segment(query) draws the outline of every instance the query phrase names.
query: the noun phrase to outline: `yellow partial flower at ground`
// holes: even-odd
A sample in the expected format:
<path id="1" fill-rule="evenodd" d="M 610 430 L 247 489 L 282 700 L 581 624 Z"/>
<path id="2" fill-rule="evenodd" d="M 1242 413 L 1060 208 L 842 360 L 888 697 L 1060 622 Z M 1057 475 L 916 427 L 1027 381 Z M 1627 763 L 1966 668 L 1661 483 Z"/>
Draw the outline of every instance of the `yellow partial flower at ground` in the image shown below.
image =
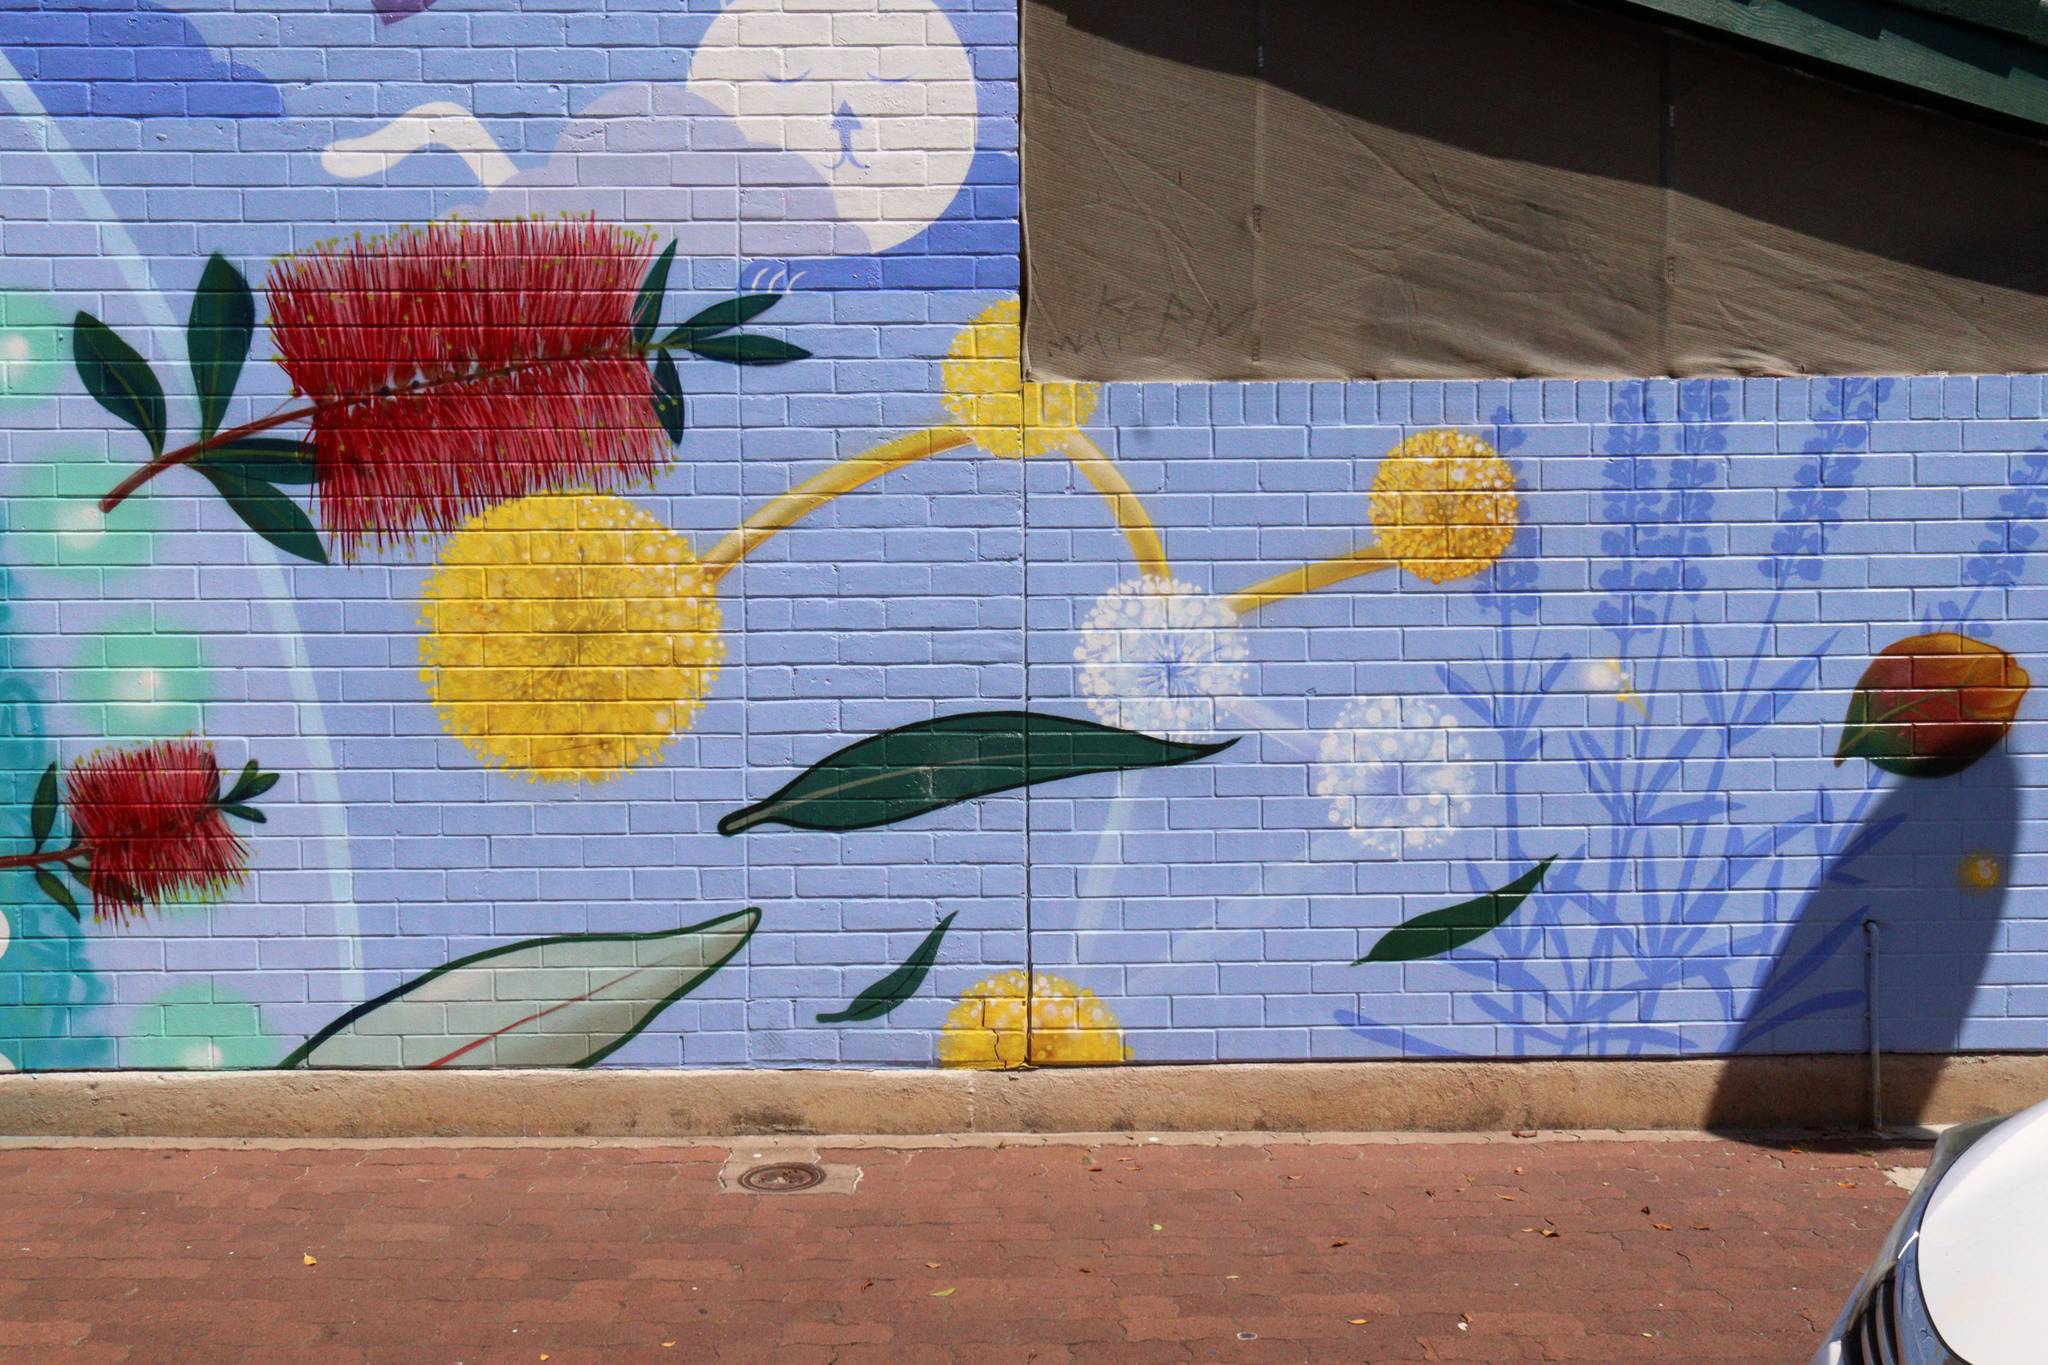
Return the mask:
<path id="1" fill-rule="evenodd" d="M 674 734 L 689 728 L 724 656 L 716 592 L 685 539 L 628 500 L 607 494 L 545 494 L 504 503 L 472 519 L 449 539 L 422 593 L 422 678 L 445 728 L 482 761 L 546 781 L 602 780 L 654 759 Z"/>
<path id="2" fill-rule="evenodd" d="M 1505 552 L 1514 538 L 1520 514 L 1514 471 L 1489 444 L 1475 436 L 1453 430 L 1431 430 L 1407 438 L 1381 458 L 1372 484 L 1368 508 L 1382 554 L 1410 573 L 1433 583 L 1449 582 L 1483 572 Z"/>
<path id="3" fill-rule="evenodd" d="M 1093 992 L 1054 975 L 1010 970 L 972 986 L 950 1012 L 939 1038 L 939 1062 L 947 1068 L 1007 1069 L 1033 1065 L 1119 1064 L 1129 1057 L 1119 1022 Z M 1031 1025 L 1026 1031 L 1027 995 Z"/>
<path id="4" fill-rule="evenodd" d="M 1093 416 L 1100 394 L 1095 384 L 1065 381 L 1025 382 L 1022 367 L 1021 307 L 1018 300 L 1008 299 L 988 307 L 955 336 L 942 367 L 943 405 L 974 442 L 989 453 L 1013 458 L 1042 454 L 1059 448 Z"/>

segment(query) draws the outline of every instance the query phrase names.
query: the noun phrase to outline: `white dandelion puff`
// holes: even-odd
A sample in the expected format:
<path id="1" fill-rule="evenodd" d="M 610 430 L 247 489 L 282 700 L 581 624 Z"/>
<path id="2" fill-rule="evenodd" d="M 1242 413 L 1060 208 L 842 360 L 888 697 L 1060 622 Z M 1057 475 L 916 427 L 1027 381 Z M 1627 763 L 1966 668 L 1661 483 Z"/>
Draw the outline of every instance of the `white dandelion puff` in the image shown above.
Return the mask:
<path id="1" fill-rule="evenodd" d="M 1328 819 L 1375 857 L 1390 858 L 1437 849 L 1449 841 L 1469 819 L 1490 778 L 1490 765 L 1475 758 L 1470 736 L 1456 716 L 1423 699 L 1363 698 L 1349 702 L 1321 741 L 1313 775 L 1315 793 L 1328 799 Z"/>
<path id="2" fill-rule="evenodd" d="M 1104 723 L 1173 739 L 1201 739 L 1218 730 L 1218 702 L 1243 693 L 1248 675 L 1249 646 L 1236 617 L 1222 601 L 1183 581 L 1149 576 L 1119 584 L 1099 599 L 1083 623 L 1075 656 L 1081 693 L 1091 711 Z"/>

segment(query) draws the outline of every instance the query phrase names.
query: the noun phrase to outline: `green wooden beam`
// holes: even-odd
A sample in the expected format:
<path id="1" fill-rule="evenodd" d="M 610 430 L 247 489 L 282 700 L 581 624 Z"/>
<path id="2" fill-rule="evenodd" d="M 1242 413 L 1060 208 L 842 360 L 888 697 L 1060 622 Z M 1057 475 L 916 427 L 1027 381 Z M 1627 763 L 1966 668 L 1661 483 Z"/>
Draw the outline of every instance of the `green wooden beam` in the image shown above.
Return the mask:
<path id="1" fill-rule="evenodd" d="M 2017 30 L 2024 25 L 2029 36 L 2043 20 L 2036 0 L 1914 0 L 1913 7 L 1874 0 L 1608 0 L 1630 10 L 1648 11 L 1795 56 L 1806 62 L 1836 68 L 1958 106 L 2024 124 L 2035 133 L 2048 131 L 2048 46 L 2037 46 Z M 1973 14 L 1970 22 L 1958 22 L 1963 10 Z M 1959 18 L 1946 18 L 1936 11 L 1956 11 Z"/>
<path id="2" fill-rule="evenodd" d="M 1891 0 L 1895 4 L 2020 37 L 2037 45 L 2048 46 L 2048 0 Z"/>

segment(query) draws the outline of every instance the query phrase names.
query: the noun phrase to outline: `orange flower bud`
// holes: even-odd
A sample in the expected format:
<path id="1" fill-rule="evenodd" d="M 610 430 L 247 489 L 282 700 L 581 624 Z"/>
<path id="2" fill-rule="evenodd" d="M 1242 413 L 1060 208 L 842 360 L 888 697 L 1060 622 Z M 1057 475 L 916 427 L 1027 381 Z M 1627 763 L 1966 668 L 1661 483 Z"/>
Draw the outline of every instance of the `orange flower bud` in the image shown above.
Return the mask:
<path id="1" fill-rule="evenodd" d="M 1939 632 L 1907 638 L 1884 648 L 1865 671 L 1850 702 L 1835 764 L 1850 756 L 1863 756 L 1886 771 L 1914 777 L 1941 777 L 1964 770 L 1988 753 L 2007 733 L 2029 685 L 2029 676 L 2014 657 L 1996 646 L 1955 633 Z"/>

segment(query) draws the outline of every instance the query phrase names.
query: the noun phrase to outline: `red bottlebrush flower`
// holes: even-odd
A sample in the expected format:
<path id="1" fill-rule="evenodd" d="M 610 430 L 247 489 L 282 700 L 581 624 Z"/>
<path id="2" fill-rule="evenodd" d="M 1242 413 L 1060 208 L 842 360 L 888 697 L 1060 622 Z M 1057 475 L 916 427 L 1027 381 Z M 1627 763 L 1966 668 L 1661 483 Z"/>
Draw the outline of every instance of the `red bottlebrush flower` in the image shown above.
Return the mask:
<path id="1" fill-rule="evenodd" d="M 384 238 L 305 251 L 277 262 L 268 280 L 272 327 L 282 368 L 315 405 L 310 440 L 318 472 L 316 506 L 340 558 L 423 533 L 446 533 L 489 506 L 533 493 L 578 488 L 604 492 L 652 477 L 670 449 L 651 399 L 647 367 L 633 333 L 633 309 L 651 255 L 647 241 L 622 227 L 585 220 L 446 222 Z"/>
<path id="2" fill-rule="evenodd" d="M 245 876 L 247 849 L 228 825 L 219 806 L 219 770 L 211 746 L 191 739 L 172 739 L 139 748 L 94 753 L 72 764 L 66 785 L 71 822 L 88 860 L 96 918 L 124 919 L 153 905 L 178 898 L 216 893 L 238 883 Z"/>

